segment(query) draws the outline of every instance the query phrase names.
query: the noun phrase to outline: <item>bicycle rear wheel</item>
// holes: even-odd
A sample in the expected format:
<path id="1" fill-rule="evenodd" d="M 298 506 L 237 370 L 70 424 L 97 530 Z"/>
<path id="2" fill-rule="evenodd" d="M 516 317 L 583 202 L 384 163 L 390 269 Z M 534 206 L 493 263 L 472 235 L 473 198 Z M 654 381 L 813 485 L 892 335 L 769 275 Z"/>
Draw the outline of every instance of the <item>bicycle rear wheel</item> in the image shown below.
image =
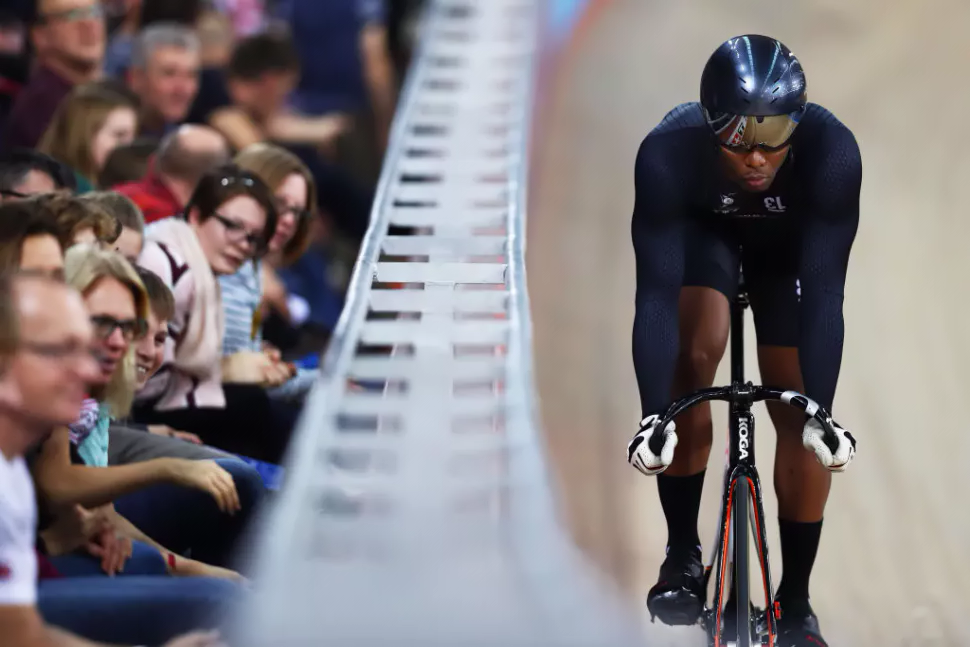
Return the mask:
<path id="1" fill-rule="evenodd" d="M 751 640 L 749 573 L 749 566 L 748 561 L 749 553 L 748 534 L 750 495 L 748 478 L 740 476 L 735 482 L 733 515 L 734 545 L 734 583 L 737 607 L 737 647 L 751 647 Z"/>

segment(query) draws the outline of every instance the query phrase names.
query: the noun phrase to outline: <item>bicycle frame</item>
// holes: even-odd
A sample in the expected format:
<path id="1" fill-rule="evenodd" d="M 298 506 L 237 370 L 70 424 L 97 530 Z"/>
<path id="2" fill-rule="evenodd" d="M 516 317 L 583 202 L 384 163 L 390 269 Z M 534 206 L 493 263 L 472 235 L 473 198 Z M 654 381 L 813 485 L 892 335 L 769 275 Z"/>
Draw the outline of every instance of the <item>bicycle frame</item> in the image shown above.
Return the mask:
<path id="1" fill-rule="evenodd" d="M 825 443 L 834 452 L 838 446 L 838 439 L 832 427 L 832 418 L 824 408 L 798 392 L 754 385 L 744 380 L 744 312 L 750 303 L 742 283 L 731 307 L 731 385 L 699 390 L 671 404 L 655 430 L 664 430 L 669 422 L 691 407 L 706 401 L 719 400 L 729 402 L 729 445 L 720 512 L 719 532 L 704 574 L 704 587 L 706 592 L 712 572 L 715 576 L 714 606 L 705 606 L 702 621 L 713 647 L 727 647 L 720 631 L 724 605 L 728 598 L 727 577 L 730 564 L 737 605 L 737 647 L 751 647 L 753 635 L 760 645 L 774 646 L 780 609 L 774 599 L 768 559 L 768 550 L 761 484 L 755 462 L 755 423 L 751 407 L 759 401 L 780 401 L 801 410 L 821 423 Z M 763 610 L 754 608 L 750 601 L 748 555 L 749 515 L 752 523 L 768 613 L 764 613 L 764 623 L 752 623 L 752 616 L 760 621 Z M 659 455 L 663 442 L 663 435 L 655 432 L 648 441 L 655 455 Z"/>

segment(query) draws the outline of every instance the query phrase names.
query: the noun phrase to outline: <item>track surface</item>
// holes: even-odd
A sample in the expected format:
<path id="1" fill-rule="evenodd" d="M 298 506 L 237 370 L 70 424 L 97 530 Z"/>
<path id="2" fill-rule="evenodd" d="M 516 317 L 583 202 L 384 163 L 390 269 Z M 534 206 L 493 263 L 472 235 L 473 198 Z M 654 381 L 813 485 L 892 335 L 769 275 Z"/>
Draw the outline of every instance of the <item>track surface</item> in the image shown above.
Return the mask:
<path id="1" fill-rule="evenodd" d="M 675 103 L 696 99 L 701 68 L 712 49 L 726 38 L 746 32 L 766 33 L 781 39 L 799 55 L 808 74 L 810 99 L 829 108 L 855 132 L 863 153 L 864 172 L 861 225 L 851 262 L 846 299 L 846 343 L 835 413 L 860 441 L 860 455 L 849 471 L 835 477 L 812 586 L 813 603 L 832 646 L 970 645 L 970 627 L 963 619 L 970 611 L 970 474 L 966 403 L 970 403 L 967 282 L 970 271 L 970 223 L 966 203 L 970 173 L 966 37 L 970 6 L 965 0 L 816 2 L 615 0 L 603 9 L 566 60 L 540 123 L 543 133 L 532 195 L 528 263 L 535 329 L 538 377 L 546 435 L 563 489 L 563 511 L 579 545 L 609 573 L 639 609 L 662 558 L 665 529 L 653 479 L 640 476 L 624 462 L 624 452 L 639 415 L 630 349 L 634 283 L 629 227 L 633 198 L 633 158 L 642 138 Z M 715 446 L 701 514 L 705 552 L 714 533 L 727 408 L 715 404 Z M 775 435 L 762 405 L 759 412 L 758 456 L 766 483 L 768 518 L 777 516 L 770 480 Z M 702 645 L 699 631 L 654 626 L 643 622 L 649 645 Z M 772 522 L 769 535 L 775 584 L 780 576 L 777 528 Z M 747 341 L 749 377 L 758 379 L 751 326 Z M 724 361 L 717 384 L 729 379 Z"/>

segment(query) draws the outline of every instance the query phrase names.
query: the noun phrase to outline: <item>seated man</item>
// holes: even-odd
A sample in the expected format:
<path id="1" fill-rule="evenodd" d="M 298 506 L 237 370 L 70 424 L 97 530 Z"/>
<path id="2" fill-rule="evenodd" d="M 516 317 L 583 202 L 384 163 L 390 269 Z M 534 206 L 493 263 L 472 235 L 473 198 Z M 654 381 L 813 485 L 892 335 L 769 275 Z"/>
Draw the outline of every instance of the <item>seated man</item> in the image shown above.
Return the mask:
<path id="1" fill-rule="evenodd" d="M 128 86 L 139 96 L 141 103 L 140 128 L 142 136 L 162 137 L 173 128 L 184 121 L 198 91 L 200 67 L 200 46 L 199 39 L 192 27 L 166 22 L 155 24 L 146 28 L 137 35 L 127 74 Z"/>
<path id="2" fill-rule="evenodd" d="M 111 188 L 131 198 L 142 211 L 146 224 L 181 213 L 201 177 L 208 171 L 229 161 L 229 151 L 225 140 L 218 132 L 208 127 L 196 125 L 182 125 L 163 138 L 154 157 L 149 163 L 148 173 L 140 180 Z"/>
<path id="3" fill-rule="evenodd" d="M 37 610 L 38 589 L 37 582 L 38 564 L 33 542 L 37 516 L 33 487 L 23 455 L 55 425 L 66 424 L 77 416 L 86 391 L 86 384 L 97 368 L 87 348 L 93 332 L 78 294 L 62 283 L 38 276 L 0 279 L 0 334 L 3 371 L 0 375 L 0 574 L 0 634 L 5 645 L 36 647 L 53 645 L 88 646 L 93 644 L 46 623 Z M 99 611 L 103 631 L 111 631 L 111 622 L 125 624 L 134 618 L 123 616 L 111 617 L 114 609 L 95 606 L 97 596 L 92 588 L 74 597 L 73 615 L 92 620 Z M 199 647 L 218 644 L 215 633 L 193 634 L 169 643 L 168 647 Z M 140 613 L 136 621 L 155 623 L 172 620 L 159 618 L 158 612 L 177 611 L 193 613 L 193 606 L 155 605 L 152 614 Z M 192 589 L 171 578 L 137 578 L 176 583 L 183 587 L 182 596 L 192 596 Z M 130 588 L 125 599 L 139 597 L 143 610 L 150 601 Z M 152 633 L 142 630 L 141 637 Z"/>

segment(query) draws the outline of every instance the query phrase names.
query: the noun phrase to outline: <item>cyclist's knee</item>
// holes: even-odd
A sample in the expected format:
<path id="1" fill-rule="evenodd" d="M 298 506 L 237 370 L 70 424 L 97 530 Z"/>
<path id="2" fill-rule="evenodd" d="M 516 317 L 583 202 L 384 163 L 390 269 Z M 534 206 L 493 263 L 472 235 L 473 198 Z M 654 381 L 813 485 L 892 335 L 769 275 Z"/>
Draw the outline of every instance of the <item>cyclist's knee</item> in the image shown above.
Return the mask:
<path id="1" fill-rule="evenodd" d="M 724 354 L 726 339 L 723 341 L 713 338 L 691 340 L 687 345 L 681 348 L 678 360 L 680 373 L 693 388 L 705 388 L 711 386 L 718 366 Z"/>

